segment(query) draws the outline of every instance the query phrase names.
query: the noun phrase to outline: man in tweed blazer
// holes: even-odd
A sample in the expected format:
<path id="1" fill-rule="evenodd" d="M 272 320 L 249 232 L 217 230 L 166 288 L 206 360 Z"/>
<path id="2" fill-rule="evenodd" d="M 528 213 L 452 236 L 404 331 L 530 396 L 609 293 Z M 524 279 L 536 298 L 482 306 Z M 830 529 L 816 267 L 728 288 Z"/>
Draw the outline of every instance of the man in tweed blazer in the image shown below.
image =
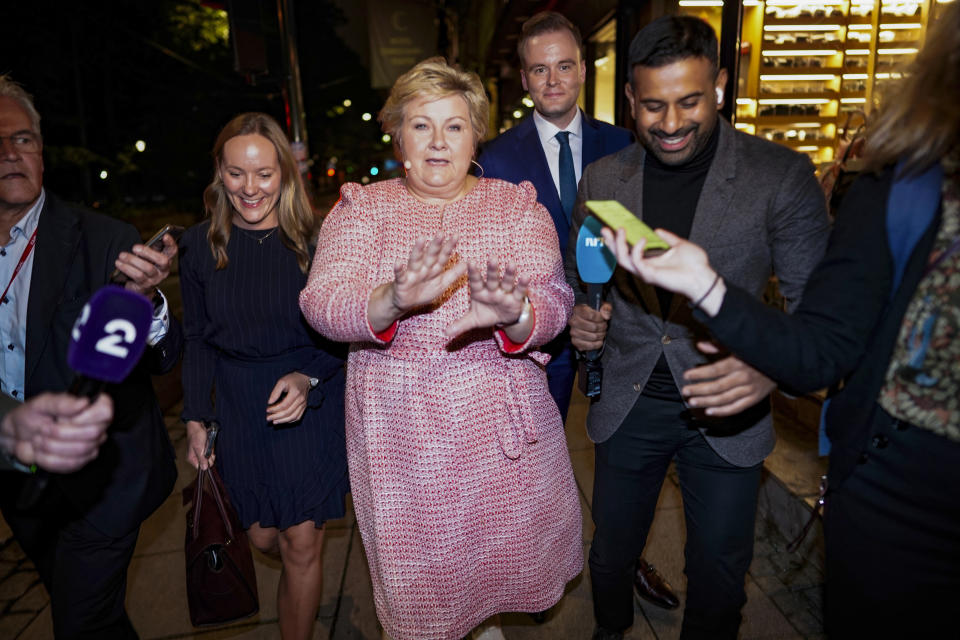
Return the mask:
<path id="1" fill-rule="evenodd" d="M 587 212 L 585 200 L 615 199 L 652 226 L 666 228 L 703 246 L 723 278 L 760 295 L 774 272 L 791 309 L 798 302 L 807 277 L 825 249 L 828 227 L 824 203 L 810 161 L 794 151 L 737 131 L 718 117 L 727 75 L 717 68 L 717 39 L 709 25 L 693 17 L 664 16 L 641 29 L 630 46 L 628 94 L 640 142 L 587 166 L 580 184 L 566 258 L 567 277 L 577 296 L 570 332 L 575 347 L 584 350 L 603 346 L 603 394 L 590 407 L 586 428 L 596 447 L 593 517 L 597 526 L 589 558 L 597 628 L 594 638 L 619 638 L 632 623 L 631 576 L 633 560 L 643 548 L 667 466 L 675 458 L 683 497 L 687 534 L 685 554 L 688 583 L 682 638 L 736 638 L 745 601 L 744 578 L 751 559 L 757 494 L 763 459 L 773 449 L 774 439 L 767 397 L 774 384 L 735 358 L 718 355 L 705 329 L 692 318 L 689 301 L 654 288 L 618 268 L 608 286 L 602 311 L 589 309 L 576 269 L 575 239 Z"/>

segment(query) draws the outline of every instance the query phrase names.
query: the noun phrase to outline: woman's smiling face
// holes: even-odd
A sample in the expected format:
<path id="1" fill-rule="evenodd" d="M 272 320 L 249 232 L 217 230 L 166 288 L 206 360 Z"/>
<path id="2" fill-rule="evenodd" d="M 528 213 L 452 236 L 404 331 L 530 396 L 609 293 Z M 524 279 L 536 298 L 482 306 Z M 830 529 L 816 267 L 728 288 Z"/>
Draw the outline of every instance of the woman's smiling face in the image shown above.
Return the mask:
<path id="1" fill-rule="evenodd" d="M 400 147 L 406 169 L 407 186 L 414 195 L 425 198 L 453 199 L 460 195 L 464 186 L 476 145 L 476 141 L 466 99 L 459 95 L 452 95 L 442 98 L 424 98 L 411 101 L 404 110 L 403 124 L 401 128 Z"/>
<path id="2" fill-rule="evenodd" d="M 220 176 L 234 211 L 233 221 L 240 227 L 252 229 L 264 229 L 278 225 L 277 206 L 280 198 L 282 183 L 282 173 L 274 145 L 265 137 L 258 134 L 246 134 L 229 139 L 224 145 L 220 171 Z"/>

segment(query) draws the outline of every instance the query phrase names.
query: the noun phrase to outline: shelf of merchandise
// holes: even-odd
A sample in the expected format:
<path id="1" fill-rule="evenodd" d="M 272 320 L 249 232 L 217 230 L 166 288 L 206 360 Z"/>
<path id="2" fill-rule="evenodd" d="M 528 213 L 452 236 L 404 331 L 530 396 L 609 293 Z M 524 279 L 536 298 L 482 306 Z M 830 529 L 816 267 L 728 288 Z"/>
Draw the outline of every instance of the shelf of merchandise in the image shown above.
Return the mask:
<path id="1" fill-rule="evenodd" d="M 742 39 L 753 58 L 743 60 L 737 103 L 735 123 L 737 128 L 807 153 L 816 166 L 833 161 L 844 126 L 855 128 L 874 104 L 888 80 L 899 77 L 900 71 L 914 56 L 923 42 L 930 13 L 936 16 L 940 7 L 935 0 L 768 0 L 753 10 L 761 12 L 751 16 L 746 2 Z"/>

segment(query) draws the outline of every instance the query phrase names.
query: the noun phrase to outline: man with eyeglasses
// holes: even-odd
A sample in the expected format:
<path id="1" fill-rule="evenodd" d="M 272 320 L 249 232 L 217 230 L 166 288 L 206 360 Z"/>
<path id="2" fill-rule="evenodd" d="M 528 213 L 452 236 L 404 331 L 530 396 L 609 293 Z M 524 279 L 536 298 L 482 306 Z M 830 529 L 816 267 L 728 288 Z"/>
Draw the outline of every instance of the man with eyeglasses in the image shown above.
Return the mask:
<path id="1" fill-rule="evenodd" d="M 71 328 L 93 291 L 106 284 L 115 268 L 128 277 L 126 288 L 155 298 L 154 322 L 147 340 L 150 346 L 133 373 L 121 384 L 107 386 L 115 416 L 97 456 L 78 470 L 67 474 L 77 464 L 53 469 L 45 485 L 36 481 L 29 468 L 0 472 L 0 508 L 15 537 L 37 569 L 51 599 L 54 633 L 57 639 L 138 638 L 124 608 L 126 573 L 141 524 L 169 495 L 176 478 L 174 454 L 152 387 L 150 375 L 167 371 L 177 362 L 182 344 L 182 328 L 168 313 L 166 301 L 155 287 L 168 275 L 177 244 L 167 236 L 162 252 L 143 246 L 134 227 L 109 217 L 66 204 L 44 189 L 40 119 L 29 95 L 6 76 L 0 75 L 0 289 L 0 391 L 12 400 L 29 403 L 7 415 L 41 421 L 43 417 L 24 413 L 43 406 L 51 391 L 61 396 L 75 377 L 66 360 Z M 32 456 L 32 452 L 11 447 L 5 436 L 13 434 L 15 425 L 5 418 L 0 443 L 8 454 Z"/>

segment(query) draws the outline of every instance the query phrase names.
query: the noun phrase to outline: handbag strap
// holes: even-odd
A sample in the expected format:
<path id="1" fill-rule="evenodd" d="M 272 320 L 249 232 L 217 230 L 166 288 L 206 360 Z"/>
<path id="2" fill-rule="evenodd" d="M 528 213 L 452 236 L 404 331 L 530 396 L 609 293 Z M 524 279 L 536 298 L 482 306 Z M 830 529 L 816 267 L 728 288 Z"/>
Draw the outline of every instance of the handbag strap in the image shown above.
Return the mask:
<path id="1" fill-rule="evenodd" d="M 227 532 L 228 538 L 227 543 L 231 542 L 235 537 L 231 521 L 226 511 L 220 491 L 221 484 L 218 481 L 218 477 L 214 468 L 211 466 L 204 470 L 198 470 L 198 474 L 196 491 L 194 499 L 193 528 L 194 533 L 198 530 L 199 526 L 201 508 L 204 491 L 203 492 L 204 481 L 208 482 L 210 487 L 210 492 L 213 497 L 222 520 Z"/>

